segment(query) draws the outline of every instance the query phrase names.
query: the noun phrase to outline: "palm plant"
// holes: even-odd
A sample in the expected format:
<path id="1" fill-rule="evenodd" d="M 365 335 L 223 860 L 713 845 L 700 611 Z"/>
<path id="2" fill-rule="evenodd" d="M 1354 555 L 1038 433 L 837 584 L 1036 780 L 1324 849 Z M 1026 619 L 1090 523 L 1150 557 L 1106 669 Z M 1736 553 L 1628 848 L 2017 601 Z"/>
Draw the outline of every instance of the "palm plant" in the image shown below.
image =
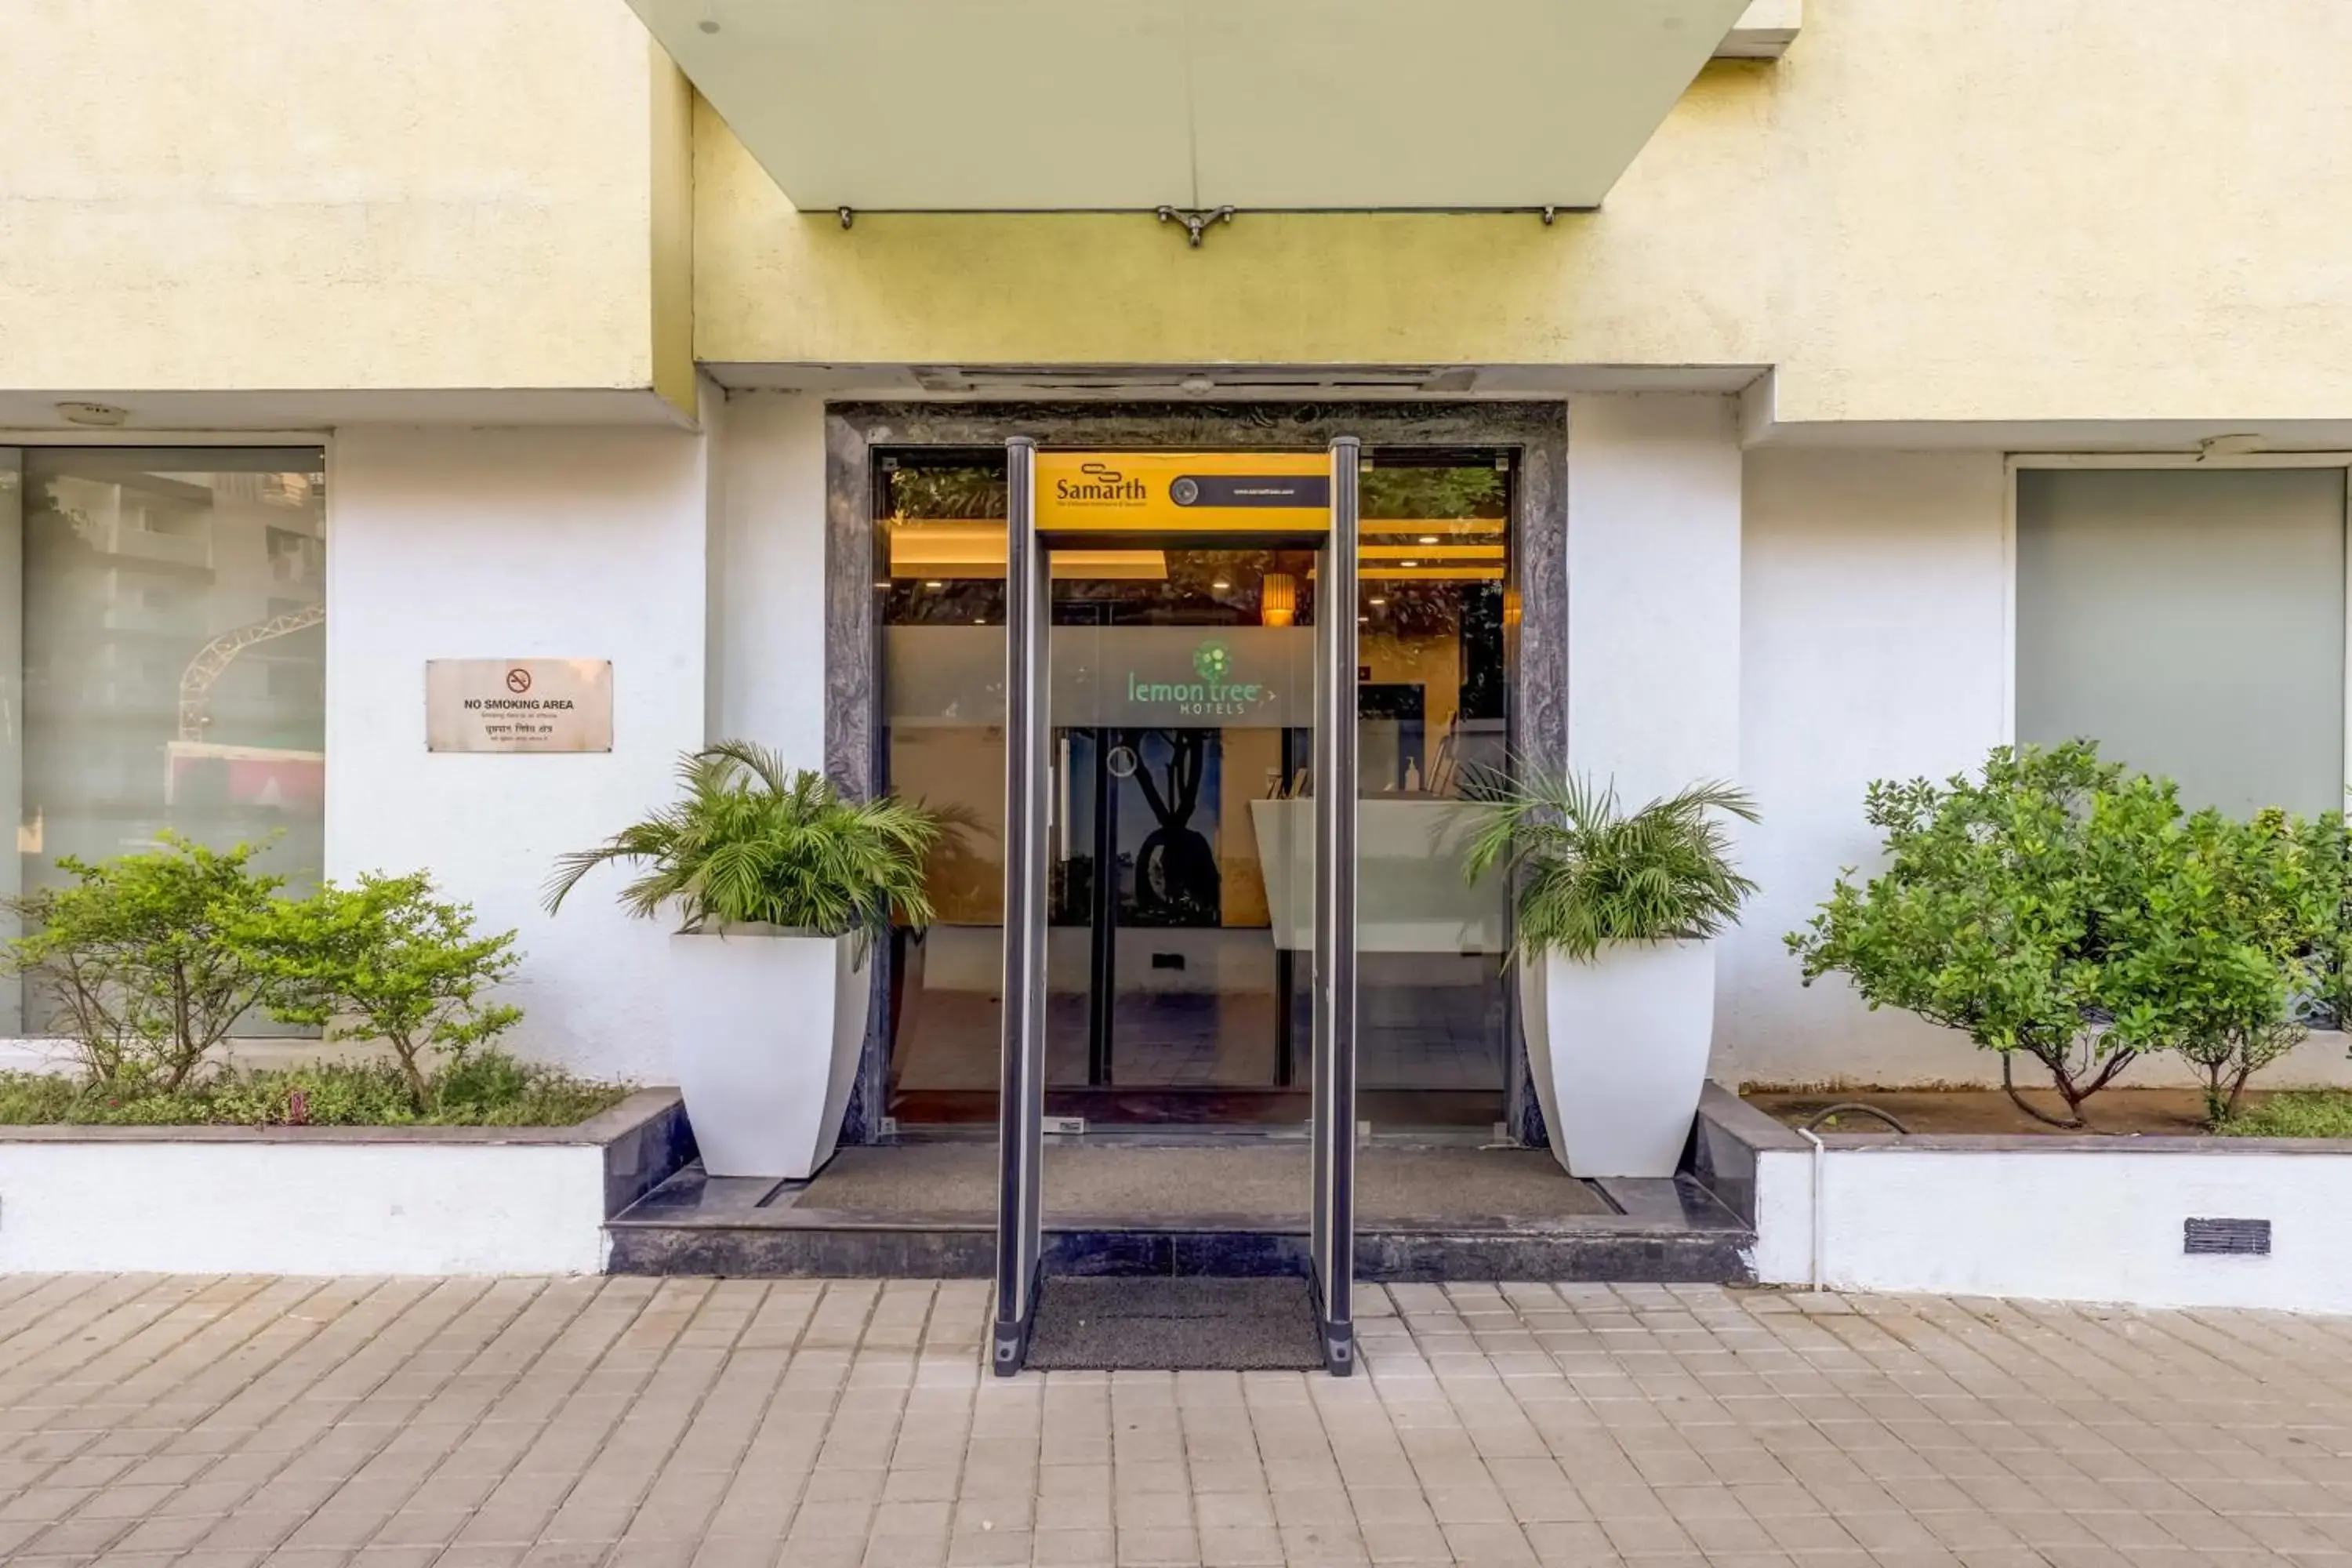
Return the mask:
<path id="1" fill-rule="evenodd" d="M 889 797 L 867 801 L 846 800 L 820 773 L 788 770 L 776 753 L 747 742 L 730 740 L 681 758 L 678 770 L 686 796 L 590 848 L 563 855 L 547 885 L 544 902 L 551 914 L 588 872 L 609 862 L 642 862 L 647 868 L 621 890 L 621 902 L 633 915 L 656 919 L 665 905 L 677 905 L 683 931 L 759 923 L 832 937 L 856 932 L 863 944 L 889 927 L 894 910 L 914 926 L 929 923 L 933 910 L 924 890 L 924 857 L 941 834 L 941 818 L 919 806 Z"/>
<path id="2" fill-rule="evenodd" d="M 1466 873 L 1475 883 L 1499 864 L 1517 878 L 1516 951 L 1528 960 L 1555 950 L 1577 961 L 1590 961 L 1609 942 L 1652 942 L 1711 937 L 1736 920 L 1740 905 L 1757 886 L 1734 869 L 1719 813 L 1753 823 L 1759 818 L 1749 796 L 1727 784 L 1706 781 L 1625 814 L 1613 785 L 1597 785 L 1587 777 L 1538 773 L 1517 779 L 1489 769 L 1473 777 L 1465 789 L 1480 809 L 1466 854 Z"/>

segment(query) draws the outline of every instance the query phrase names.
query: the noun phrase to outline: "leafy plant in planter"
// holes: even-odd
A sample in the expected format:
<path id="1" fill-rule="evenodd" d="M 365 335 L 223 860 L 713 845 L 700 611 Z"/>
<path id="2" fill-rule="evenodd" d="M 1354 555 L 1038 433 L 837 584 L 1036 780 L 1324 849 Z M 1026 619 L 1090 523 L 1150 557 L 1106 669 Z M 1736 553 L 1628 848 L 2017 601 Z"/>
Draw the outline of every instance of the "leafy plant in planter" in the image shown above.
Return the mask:
<path id="1" fill-rule="evenodd" d="M 681 759 L 684 798 L 616 834 L 601 846 L 562 857 L 545 893 L 551 912 L 588 872 L 609 862 L 640 862 L 645 869 L 621 891 L 629 912 L 651 919 L 675 904 L 681 924 L 670 939 L 667 980 L 670 1058 L 708 1172 L 718 1176 L 806 1177 L 830 1157 L 855 1079 L 871 995 L 870 946 L 898 914 L 918 926 L 932 917 L 924 885 L 925 857 L 943 831 L 940 816 L 901 800 L 848 801 L 818 773 L 788 771 L 775 754 L 744 742 L 726 742 Z"/>
<path id="2" fill-rule="evenodd" d="M 284 879 L 253 871 L 256 846 L 242 844 L 222 852 L 167 833 L 157 847 L 94 863 L 62 856 L 57 864 L 73 881 L 8 899 L 4 905 L 27 933 L 7 942 L 0 964 L 28 980 L 51 1001 L 89 1079 L 99 1085 L 178 1090 L 199 1072 L 241 1016 L 280 995 L 273 976 L 255 964 L 233 935 L 268 912 Z"/>
<path id="3" fill-rule="evenodd" d="M 1884 834 L 1886 869 L 1862 884 L 1849 868 L 1807 928 L 1786 938 L 1809 984 L 1826 973 L 1843 972 L 1870 1007 L 1894 1005 L 1958 1030 L 2002 1057 L 2004 1087 L 2021 1110 L 2046 1123 L 2080 1128 L 2084 1100 L 2112 1083 L 2140 1055 L 2169 1040 L 2171 1003 L 2111 1028 L 2120 940 L 2164 879 L 2180 814 L 2172 785 L 2099 761 L 2095 744 L 2074 741 L 2049 749 L 1994 747 L 1978 777 L 1873 783 L 1865 795 L 1865 818 Z M 2011 1069 L 2020 1052 L 2043 1066 L 2067 1110 L 2053 1118 L 2021 1098 Z M 2148 987 L 2137 999 L 2153 1006 L 2159 993 Z"/>
<path id="4" fill-rule="evenodd" d="M 895 908 L 912 925 L 927 924 L 932 914 L 923 882 L 923 858 L 942 830 L 937 815 L 898 799 L 847 800 L 818 773 L 788 770 L 774 752 L 731 740 L 686 756 L 678 766 L 686 797 L 614 835 L 601 846 L 561 856 L 544 898 L 551 914 L 587 873 L 612 861 L 643 862 L 646 869 L 621 890 L 620 900 L 634 915 L 657 919 L 665 905 L 677 905 L 682 931 L 758 924 L 824 935 L 856 934 L 866 941 L 887 929 Z"/>
<path id="5" fill-rule="evenodd" d="M 1613 790 L 1583 778 L 1538 775 L 1515 780 L 1488 772 L 1474 777 L 1469 789 L 1478 811 L 1465 859 L 1474 882 L 1500 866 L 1512 872 L 1516 890 L 1517 972 L 1531 1071 L 1556 1154 L 1572 1175 L 1658 1177 L 1674 1173 L 1703 1087 L 1712 1036 L 1715 960 L 1709 939 L 1732 923 L 1755 885 L 1734 868 L 1723 817 L 1758 819 L 1748 797 L 1725 784 L 1703 783 L 1627 813 Z"/>
<path id="6" fill-rule="evenodd" d="M 1516 873 L 1517 951 L 1530 958 L 1556 950 L 1579 962 L 1591 960 L 1606 942 L 1646 942 L 1712 937 L 1735 921 L 1740 906 L 1757 886 L 1734 869 L 1718 813 L 1753 823 L 1759 818 L 1748 796 L 1723 783 L 1703 783 L 1626 814 L 1614 789 L 1579 776 L 1537 775 L 1521 780 L 1488 772 L 1473 777 L 1465 792 L 1483 807 L 1465 858 L 1474 882 L 1499 865 Z"/>

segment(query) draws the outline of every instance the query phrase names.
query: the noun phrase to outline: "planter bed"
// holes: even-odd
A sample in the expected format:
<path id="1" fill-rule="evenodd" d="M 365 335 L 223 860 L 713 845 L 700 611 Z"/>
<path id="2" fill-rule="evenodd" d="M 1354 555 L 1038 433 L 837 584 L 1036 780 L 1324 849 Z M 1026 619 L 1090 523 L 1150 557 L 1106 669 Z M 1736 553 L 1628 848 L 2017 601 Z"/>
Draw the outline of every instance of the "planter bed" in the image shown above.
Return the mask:
<path id="1" fill-rule="evenodd" d="M 1707 1086 L 1692 1146 L 1696 1175 L 1756 1229 L 1755 1274 L 1761 1282 L 1853 1289 L 2049 1298 L 2162 1306 L 2226 1306 L 2352 1312 L 2352 1140 L 2076 1134 L 2062 1132 L 1965 1134 L 1823 1132 L 1819 1144 L 1720 1086 Z"/>
<path id="2" fill-rule="evenodd" d="M 597 1272 L 604 1266 L 604 1221 L 669 1176 L 695 1152 L 676 1090 L 649 1089 L 577 1125 L 556 1127 L 0 1126 L 0 1270 L 421 1275 Z"/>
<path id="3" fill-rule="evenodd" d="M 2092 1098 L 2084 1107 L 2089 1126 L 2080 1131 L 2052 1127 L 2021 1110 L 1998 1088 L 1745 1090 L 1743 1100 L 1788 1125 L 1800 1125 L 1832 1106 L 1864 1103 L 1891 1113 L 1913 1134 L 2013 1134 L 2041 1136 L 2126 1135 L 2207 1136 L 2203 1092 L 2194 1087 L 2110 1088 Z M 1888 1130 L 1868 1116 L 1842 1113 L 1815 1130 L 1826 1132 L 1872 1132 Z M 2053 1117 L 2063 1114 L 2063 1101 L 2048 1089 L 2027 1089 L 2026 1100 Z M 2274 1098 L 2263 1090 L 2249 1090 L 2244 1106 L 2249 1112 Z"/>

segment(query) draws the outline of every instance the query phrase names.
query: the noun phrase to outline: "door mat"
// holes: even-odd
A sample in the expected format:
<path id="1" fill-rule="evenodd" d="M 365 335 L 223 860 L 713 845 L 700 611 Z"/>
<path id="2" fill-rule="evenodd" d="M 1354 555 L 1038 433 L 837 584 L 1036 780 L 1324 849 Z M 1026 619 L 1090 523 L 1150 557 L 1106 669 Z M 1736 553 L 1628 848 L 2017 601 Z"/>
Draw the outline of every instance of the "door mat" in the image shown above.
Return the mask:
<path id="1" fill-rule="evenodd" d="M 1054 1278 L 1045 1281 L 1036 1308 L 1026 1365 L 1034 1370 L 1321 1370 L 1324 1361 L 1309 1287 L 1301 1278 L 1237 1279 L 1158 1276 L 1146 1278 Z"/>

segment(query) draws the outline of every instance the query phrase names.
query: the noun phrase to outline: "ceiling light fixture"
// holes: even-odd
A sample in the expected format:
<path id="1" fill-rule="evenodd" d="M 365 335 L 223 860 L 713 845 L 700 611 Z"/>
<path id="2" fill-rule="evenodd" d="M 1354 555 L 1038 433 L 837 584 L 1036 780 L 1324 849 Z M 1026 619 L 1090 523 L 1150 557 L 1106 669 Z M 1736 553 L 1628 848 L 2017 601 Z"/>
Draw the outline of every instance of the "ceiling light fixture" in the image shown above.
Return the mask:
<path id="1" fill-rule="evenodd" d="M 1369 599 L 1369 604 L 1376 607 L 1384 605 L 1388 603 L 1384 596 L 1374 596 Z"/>
<path id="2" fill-rule="evenodd" d="M 1424 545 L 1433 545 L 1439 542 L 1438 535 L 1423 535 L 1418 538 L 1418 542 Z"/>
<path id="3" fill-rule="evenodd" d="M 928 589 L 935 590 L 943 588 L 944 583 L 940 580 L 929 580 L 925 582 L 924 586 Z"/>
<path id="4" fill-rule="evenodd" d="M 1415 568 L 1420 565 L 1420 562 L 1416 560 L 1403 560 L 1399 564 L 1404 568 Z"/>
<path id="5" fill-rule="evenodd" d="M 1223 579 L 1213 581 L 1211 586 L 1213 591 L 1225 591 L 1230 589 L 1231 584 L 1229 581 Z"/>

